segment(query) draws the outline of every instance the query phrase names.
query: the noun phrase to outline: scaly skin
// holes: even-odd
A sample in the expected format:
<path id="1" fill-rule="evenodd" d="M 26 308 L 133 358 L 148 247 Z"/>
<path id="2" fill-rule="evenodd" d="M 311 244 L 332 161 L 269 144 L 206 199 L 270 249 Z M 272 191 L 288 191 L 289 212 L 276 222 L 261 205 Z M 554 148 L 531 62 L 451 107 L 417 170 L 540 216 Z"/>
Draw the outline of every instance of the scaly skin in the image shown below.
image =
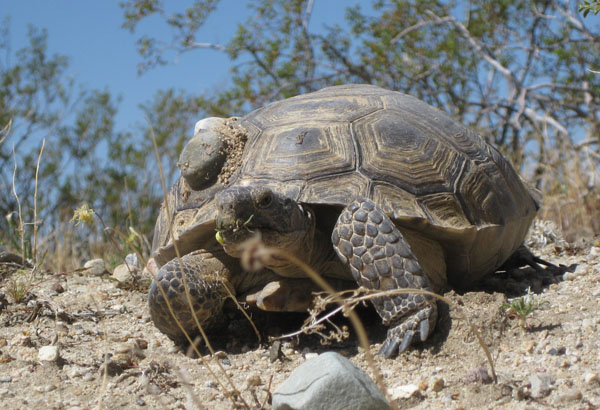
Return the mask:
<path id="1" fill-rule="evenodd" d="M 332 243 L 341 260 L 348 264 L 352 274 L 359 284 L 369 289 L 380 290 L 392 290 L 400 288 L 410 288 L 431 291 L 426 275 L 400 232 L 393 223 L 372 201 L 363 199 L 352 202 L 341 214 L 332 234 Z M 390 326 L 387 338 L 380 351 L 385 357 L 391 357 L 406 350 L 415 339 L 418 332 L 420 341 L 425 341 L 433 330 L 437 319 L 437 305 L 431 296 L 411 293 L 380 297 L 373 299 L 373 304 L 386 325 Z"/>
<path id="2" fill-rule="evenodd" d="M 211 253 L 204 251 L 196 251 L 181 257 L 181 265 L 178 258 L 174 259 L 161 267 L 155 282 L 153 282 L 149 292 L 149 304 L 151 316 L 156 327 L 176 342 L 185 342 L 185 337 L 172 315 L 159 286 L 163 289 L 174 313 L 188 334 L 193 335 L 198 333 L 197 326 L 190 308 L 190 301 L 187 296 L 184 285 L 184 276 L 187 283 L 192 306 L 203 329 L 212 326 L 221 315 L 222 307 L 228 295 L 226 286 L 232 287 L 229 281 L 231 274 L 230 269 Z"/>

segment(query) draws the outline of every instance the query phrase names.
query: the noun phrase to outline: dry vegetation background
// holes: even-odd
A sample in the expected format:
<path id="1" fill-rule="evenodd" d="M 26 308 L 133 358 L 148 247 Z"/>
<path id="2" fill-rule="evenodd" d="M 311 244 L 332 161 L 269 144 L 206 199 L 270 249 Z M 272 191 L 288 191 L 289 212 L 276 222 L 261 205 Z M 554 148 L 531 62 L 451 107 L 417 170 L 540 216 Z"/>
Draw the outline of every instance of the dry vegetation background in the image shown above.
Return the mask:
<path id="1" fill-rule="evenodd" d="M 231 59 L 230 85 L 196 96 L 181 90 L 157 90 L 155 98 L 142 106 L 146 117 L 136 134 L 116 129 L 117 98 L 106 91 L 84 89 L 68 73 L 68 57 L 47 51 L 48 33 L 39 28 L 30 28 L 30 46 L 12 52 L 7 24 L 0 35 L 0 49 L 7 57 L 0 67 L 0 214 L 0 244 L 55 272 L 68 272 L 94 256 L 103 257 L 114 267 L 133 246 L 147 258 L 148 244 L 162 197 L 150 129 L 154 131 L 167 183 L 173 182 L 179 172 L 175 164 L 184 143 L 190 138 L 194 122 L 203 117 L 242 115 L 268 102 L 340 83 L 370 83 L 412 94 L 445 111 L 474 128 L 506 154 L 528 182 L 543 192 L 545 199 L 540 218 L 554 220 L 569 240 L 594 237 L 600 232 L 598 192 L 600 117 L 599 31 L 594 2 L 583 6 L 576 2 L 507 0 L 478 4 L 437 1 L 380 1 L 344 8 L 345 25 L 314 23 L 318 2 L 294 0 L 250 1 L 248 15 L 227 43 L 209 43 L 198 37 L 198 31 L 220 4 L 215 0 L 193 1 L 184 9 L 169 9 L 159 1 L 123 2 L 123 28 L 134 34 L 140 55 L 139 74 L 173 61 L 182 53 L 202 53 L 206 48 L 224 53 Z M 92 227 L 73 229 L 73 210 L 86 203 L 103 220 Z M 139 27 L 149 18 L 171 28 L 172 38 L 156 38 Z"/>

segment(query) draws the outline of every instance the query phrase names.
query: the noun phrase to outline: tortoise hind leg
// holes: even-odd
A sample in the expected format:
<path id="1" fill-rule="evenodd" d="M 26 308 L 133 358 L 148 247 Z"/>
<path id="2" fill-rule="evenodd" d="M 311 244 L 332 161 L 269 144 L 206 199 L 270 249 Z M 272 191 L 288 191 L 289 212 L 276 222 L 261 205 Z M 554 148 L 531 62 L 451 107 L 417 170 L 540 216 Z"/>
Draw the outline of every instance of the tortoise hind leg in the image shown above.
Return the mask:
<path id="1" fill-rule="evenodd" d="M 353 275 L 359 284 L 369 289 L 382 290 L 391 290 L 401 288 L 410 288 L 430 290 L 428 279 L 402 234 L 393 223 L 371 200 L 356 200 L 345 208 L 338 220 L 332 234 L 332 241 L 336 252 L 343 262 L 348 264 Z M 373 303 L 384 324 L 390 326 L 387 337 L 380 351 L 385 357 L 391 357 L 406 350 L 418 334 L 421 341 L 425 340 L 434 329 L 437 318 L 437 306 L 433 297 L 420 294 L 399 294 L 392 296 L 384 296 L 373 299 Z"/>
<path id="2" fill-rule="evenodd" d="M 151 286 L 148 297 L 149 306 L 152 319 L 156 327 L 174 341 L 179 342 L 185 342 L 186 338 L 177 321 L 181 324 L 184 330 L 192 337 L 198 333 L 196 322 L 190 308 L 192 306 L 200 324 L 204 328 L 213 324 L 221 314 L 224 302 L 229 294 L 226 289 L 229 285 L 230 270 L 218 259 L 212 254 L 205 251 L 196 251 L 181 257 L 181 263 L 177 258 L 162 266 Z M 185 290 L 184 276 L 189 292 L 189 300 Z M 165 299 L 166 295 L 169 305 Z"/>
<path id="3" fill-rule="evenodd" d="M 521 245 L 497 270 L 507 270 L 519 268 L 525 266 L 529 266 L 538 272 L 546 270 L 540 266 L 540 264 L 545 266 L 546 268 L 555 269 L 559 268 L 553 264 L 542 259 L 534 255 L 525 245 Z"/>

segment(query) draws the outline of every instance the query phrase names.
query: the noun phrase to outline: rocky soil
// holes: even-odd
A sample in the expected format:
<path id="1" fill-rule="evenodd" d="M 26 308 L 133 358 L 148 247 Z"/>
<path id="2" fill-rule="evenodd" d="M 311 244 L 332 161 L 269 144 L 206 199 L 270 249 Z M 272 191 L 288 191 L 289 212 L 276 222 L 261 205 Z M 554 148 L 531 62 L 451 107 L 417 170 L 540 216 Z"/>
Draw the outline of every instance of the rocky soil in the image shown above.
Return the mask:
<path id="1" fill-rule="evenodd" d="M 373 377 L 365 352 L 359 348 L 353 333 L 343 342 L 322 347 L 317 336 L 295 338 L 282 342 L 280 352 L 269 342 L 260 343 L 248 322 L 240 314 L 230 313 L 222 329 L 209 335 L 217 354 L 212 360 L 207 354 L 202 359 L 189 356 L 154 328 L 149 316 L 144 289 L 131 289 L 109 275 L 92 275 L 89 270 L 63 275 L 49 274 L 34 286 L 29 297 L 16 304 L 10 296 L 11 274 L 5 273 L 0 284 L 5 297 L 0 299 L 0 401 L 5 409 L 41 408 L 63 409 L 114 408 L 126 409 L 141 408 L 171 409 L 188 408 L 229 409 L 234 407 L 271 408 L 268 398 L 298 365 L 324 351 L 335 351 L 347 357 Z M 441 315 L 436 331 L 428 341 L 391 360 L 376 355 L 386 331 L 373 312 L 365 308 L 360 313 L 372 343 L 371 353 L 396 408 L 497 409 L 534 409 L 543 408 L 600 409 L 600 247 L 594 242 L 576 246 L 563 243 L 542 230 L 532 240 L 534 253 L 555 264 L 565 266 L 561 271 L 536 272 L 529 268 L 497 273 L 473 290 L 460 293 L 450 290 L 445 294 L 453 305 L 440 304 Z M 303 321 L 299 315 L 271 314 L 255 316 L 257 326 L 264 336 L 272 336 L 298 328 Z M 533 292 L 535 301 L 545 302 L 522 323 L 508 314 L 503 306 L 507 300 L 527 295 L 527 287 Z M 465 318 L 479 331 L 490 353 L 498 379 L 494 382 L 492 369 Z M 241 393 L 236 399 L 227 397 L 234 388 Z M 350 325 L 340 317 L 337 326 Z"/>

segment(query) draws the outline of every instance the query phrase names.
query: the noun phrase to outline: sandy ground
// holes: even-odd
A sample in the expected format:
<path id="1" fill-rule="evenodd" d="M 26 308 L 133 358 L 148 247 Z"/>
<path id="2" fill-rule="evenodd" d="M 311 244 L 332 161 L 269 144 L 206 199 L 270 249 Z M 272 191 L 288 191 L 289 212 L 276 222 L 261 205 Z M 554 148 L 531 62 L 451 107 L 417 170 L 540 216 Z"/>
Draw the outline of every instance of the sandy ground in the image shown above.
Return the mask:
<path id="1" fill-rule="evenodd" d="M 65 275 L 46 275 L 33 289 L 25 302 L 14 303 L 9 296 L 10 276 L 5 274 L 0 285 L 6 296 L 0 303 L 0 398 L 4 409 L 43 408 L 53 409 L 132 408 L 170 409 L 189 408 L 227 409 L 235 407 L 270 408 L 268 393 L 276 390 L 298 365 L 324 351 L 334 350 L 349 358 L 372 376 L 365 354 L 358 346 L 354 334 L 341 343 L 323 347 L 315 336 L 290 339 L 282 342 L 280 359 L 273 357 L 272 342 L 260 343 L 247 321 L 238 312 L 228 315 L 222 329 L 209 335 L 217 353 L 215 359 L 190 357 L 154 328 L 150 319 L 144 289 L 125 289 L 108 276 L 92 277 L 79 272 Z M 600 264 L 600 248 L 592 245 L 569 246 L 538 243 L 534 246 L 535 253 L 555 264 L 570 267 L 563 273 L 548 271 L 540 273 L 527 269 L 496 274 L 475 289 L 461 294 L 450 291 L 445 294 L 455 307 L 440 304 L 440 319 L 435 332 L 428 341 L 391 360 L 376 355 L 387 332 L 371 309 L 362 309 L 360 313 L 372 343 L 371 351 L 389 394 L 398 408 L 506 409 L 553 408 L 592 409 L 600 407 Z M 302 315 L 271 314 L 256 316 L 256 324 L 266 338 L 296 329 L 302 324 Z M 535 293 L 535 300 L 546 302 L 528 317 L 525 329 L 501 307 L 509 299 L 525 295 L 528 287 Z M 479 330 L 493 360 L 497 381 L 492 380 L 492 370 L 465 317 Z M 241 393 L 237 399 L 227 398 L 234 389 Z M 50 345 L 57 346 L 60 358 L 52 360 L 55 351 Z M 340 317 L 337 326 L 351 326 Z M 402 389 L 413 393 L 401 394 Z"/>

